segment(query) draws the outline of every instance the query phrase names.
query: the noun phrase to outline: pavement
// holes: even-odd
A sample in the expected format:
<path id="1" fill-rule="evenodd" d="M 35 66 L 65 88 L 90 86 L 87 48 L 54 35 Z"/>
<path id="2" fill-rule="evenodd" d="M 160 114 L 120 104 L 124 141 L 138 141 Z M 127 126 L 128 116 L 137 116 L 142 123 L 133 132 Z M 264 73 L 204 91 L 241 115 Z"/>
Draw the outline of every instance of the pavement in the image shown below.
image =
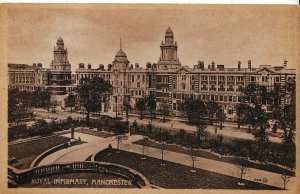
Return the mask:
<path id="1" fill-rule="evenodd" d="M 97 153 L 105 148 L 110 144 L 115 148 L 117 143 L 114 137 L 103 138 L 81 133 L 75 132 L 75 138 L 81 137 L 80 138 L 87 143 L 82 144 L 74 146 L 61 150 L 49 155 L 41 161 L 39 165 L 43 165 L 67 162 L 80 161 L 84 161 L 90 156 Z M 238 169 L 235 165 L 219 161 L 198 157 L 196 158 L 195 165 L 196 170 L 197 168 L 221 174 L 234 177 L 238 177 Z M 248 180 L 262 183 L 261 180 L 268 180 L 263 184 L 267 184 L 272 186 L 281 187 L 283 186 L 283 182 L 281 178 L 281 174 L 266 171 L 253 168 L 248 168 L 247 173 L 244 178 Z M 192 162 L 190 155 L 183 154 L 164 150 L 164 159 L 168 161 L 183 164 L 181 165 L 191 166 Z M 120 149 L 128 151 L 135 153 L 141 154 L 142 150 L 142 145 L 133 144 L 132 142 L 139 140 L 143 138 L 141 135 L 131 135 L 128 139 L 120 144 Z M 154 148 L 146 147 L 145 151 L 145 155 L 156 158 L 161 159 L 161 150 Z M 295 185 L 295 177 L 292 177 L 290 181 L 287 186 L 291 188 Z M 70 136 L 70 134 L 66 134 L 63 136 Z"/>

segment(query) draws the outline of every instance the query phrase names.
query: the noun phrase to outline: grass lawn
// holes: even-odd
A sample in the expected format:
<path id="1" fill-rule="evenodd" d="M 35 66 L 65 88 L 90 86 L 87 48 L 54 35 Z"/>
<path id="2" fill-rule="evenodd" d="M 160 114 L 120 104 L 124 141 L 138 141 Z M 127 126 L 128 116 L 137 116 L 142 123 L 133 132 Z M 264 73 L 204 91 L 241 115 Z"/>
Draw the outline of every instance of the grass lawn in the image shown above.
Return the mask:
<path id="1" fill-rule="evenodd" d="M 120 151 L 120 153 L 116 153 L 114 149 L 112 153 L 108 154 L 102 161 L 107 162 L 123 165 L 136 170 L 146 176 L 150 183 L 163 188 L 176 189 L 241 189 L 281 189 L 275 187 L 262 184 L 250 181 L 243 180 L 245 186 L 237 185 L 240 179 L 200 169 L 196 169 L 196 172 L 191 172 L 192 168 L 187 166 L 171 162 L 165 161 L 165 166 L 161 166 L 161 160 L 154 158 L 146 156 L 146 159 L 142 160 L 140 154 L 133 153 L 125 151 Z"/>
<path id="2" fill-rule="evenodd" d="M 37 156 L 44 152 L 45 151 L 60 144 L 64 143 L 69 140 L 69 138 L 60 136 L 50 136 L 52 137 L 47 137 L 42 139 L 26 142 L 8 146 L 8 158 L 13 158 L 13 157 L 17 159 L 17 163 L 12 166 L 14 166 L 20 169 L 24 169 L 29 168 L 31 164 Z"/>
<path id="3" fill-rule="evenodd" d="M 243 158 L 233 157 L 229 157 L 223 156 L 220 158 L 216 155 L 208 151 L 202 150 L 195 150 L 195 154 L 199 157 L 225 162 L 233 164 L 238 164 L 242 163 L 248 167 L 253 168 L 259 169 L 267 171 L 281 174 L 284 173 L 291 176 L 295 176 L 295 172 L 285 169 L 275 165 L 269 164 L 265 164 L 252 162 L 244 159 Z M 181 146 L 173 144 L 165 144 L 165 148 L 166 150 L 185 154 L 190 154 L 190 150 L 186 148 L 181 147 Z M 148 140 L 148 142 L 147 146 L 149 147 L 158 148 L 158 150 L 161 146 L 162 145 L 152 140 Z M 136 144 L 142 145 L 142 140 L 138 140 L 140 141 L 132 142 Z"/>
<path id="4" fill-rule="evenodd" d="M 100 137 L 105 138 L 110 137 L 115 135 L 107 132 L 101 131 L 96 131 L 89 129 L 76 129 L 75 131 L 77 132 L 86 134 Z"/>

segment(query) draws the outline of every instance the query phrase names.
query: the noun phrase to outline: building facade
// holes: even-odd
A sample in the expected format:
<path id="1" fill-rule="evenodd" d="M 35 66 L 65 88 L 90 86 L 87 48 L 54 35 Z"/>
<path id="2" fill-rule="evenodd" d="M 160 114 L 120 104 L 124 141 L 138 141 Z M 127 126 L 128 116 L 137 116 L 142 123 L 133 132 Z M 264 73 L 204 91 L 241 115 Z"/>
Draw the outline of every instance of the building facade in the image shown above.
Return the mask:
<path id="1" fill-rule="evenodd" d="M 227 68 L 223 65 L 212 62 L 206 65 L 200 60 L 192 67 L 182 65 L 177 55 L 177 51 L 178 45 L 174 38 L 174 34 L 170 26 L 166 31 L 164 39 L 160 46 L 161 52 L 157 63 L 147 63 L 145 68 L 141 68 L 137 63 L 131 64 L 126 54 L 123 50 L 121 40 L 119 49 L 110 65 L 109 63 L 106 69 L 102 63 L 98 68 L 93 69 L 90 64 L 80 63 L 74 74 L 71 74 L 71 65 L 68 59 L 68 51 L 65 47 L 63 39 L 59 37 L 53 51 L 54 57 L 49 68 L 43 68 L 41 64 L 34 64 L 31 66 L 24 64 L 8 64 L 9 68 L 9 87 L 17 87 L 22 90 L 50 89 L 55 94 L 62 97 L 73 89 L 79 83 L 81 78 L 86 78 L 101 77 L 112 85 L 114 89 L 113 95 L 102 100 L 101 111 L 117 111 L 122 114 L 125 108 L 123 103 L 128 102 L 133 110 L 139 99 L 150 95 L 154 96 L 157 102 L 157 108 L 162 101 L 167 101 L 171 108 L 171 115 L 178 116 L 182 115 L 182 105 L 186 99 L 201 99 L 207 101 L 215 101 L 220 104 L 228 120 L 234 120 L 236 116 L 236 106 L 241 100 L 241 90 L 249 84 L 254 83 L 267 86 L 271 88 L 280 83 L 282 90 L 281 99 L 283 104 L 289 103 L 289 94 L 284 89 L 287 83 L 295 80 L 296 74 L 295 69 L 288 69 L 286 60 L 280 65 L 275 66 L 265 65 L 255 65 L 249 60 L 247 66 L 243 68 L 240 61 L 238 61 L 235 68 Z"/>
<path id="2" fill-rule="evenodd" d="M 43 68 L 41 63 L 31 65 L 23 64 L 18 64 L 8 63 L 8 87 L 15 87 L 21 90 L 25 90 L 32 91 L 36 90 L 41 89 L 41 90 L 48 89 L 55 95 L 64 95 L 71 91 L 74 87 L 74 85 L 71 73 L 71 65 L 68 59 L 68 52 L 64 45 L 64 42 L 62 38 L 58 38 L 56 45 L 53 50 L 54 58 L 51 63 L 49 68 Z"/>
<path id="3" fill-rule="evenodd" d="M 99 65 L 98 69 L 92 69 L 90 64 L 86 69 L 83 64 L 80 64 L 78 69 L 76 69 L 76 83 L 78 84 L 81 78 L 85 78 L 102 77 L 114 87 L 114 95 L 105 103 L 109 110 L 115 111 L 117 106 L 118 113 L 124 111 L 124 102 L 129 101 L 133 109 L 138 99 L 152 94 L 157 99 L 157 107 L 161 101 L 167 101 L 171 108 L 172 115 L 177 116 L 182 115 L 182 103 L 187 99 L 201 99 L 207 101 L 215 101 L 220 104 L 228 120 L 234 120 L 236 116 L 236 106 L 241 100 L 241 90 L 249 84 L 254 83 L 267 86 L 271 89 L 276 84 L 280 84 L 283 89 L 288 82 L 295 80 L 295 69 L 288 69 L 286 60 L 280 66 L 261 65 L 257 67 L 253 67 L 251 60 L 248 61 L 247 67 L 242 67 L 241 61 L 237 61 L 236 68 L 227 68 L 223 65 L 216 65 L 214 61 L 206 66 L 200 59 L 194 67 L 183 66 L 180 62 L 177 56 L 177 43 L 174 39 L 173 32 L 170 27 L 166 30 L 165 39 L 160 46 L 161 50 L 161 54 L 157 63 L 147 63 L 145 68 L 141 68 L 138 64 L 131 65 L 124 51 L 120 48 L 116 55 L 112 65 L 109 64 L 107 69 L 104 69 L 104 65 Z M 282 99 L 282 103 L 288 103 L 289 99 L 288 92 L 283 92 Z M 117 104 L 116 101 L 114 96 L 117 96 Z"/>

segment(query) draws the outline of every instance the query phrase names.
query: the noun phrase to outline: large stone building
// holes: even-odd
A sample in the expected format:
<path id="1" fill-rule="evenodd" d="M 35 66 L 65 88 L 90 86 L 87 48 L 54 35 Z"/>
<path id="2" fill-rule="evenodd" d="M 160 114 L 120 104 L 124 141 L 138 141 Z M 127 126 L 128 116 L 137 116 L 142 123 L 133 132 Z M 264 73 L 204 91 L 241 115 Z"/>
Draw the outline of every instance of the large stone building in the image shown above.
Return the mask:
<path id="1" fill-rule="evenodd" d="M 81 78 L 85 78 L 102 77 L 114 87 L 114 94 L 107 98 L 103 99 L 101 111 L 117 111 L 121 114 L 124 110 L 124 102 L 128 101 L 133 109 L 137 100 L 146 96 L 151 95 L 155 97 L 158 105 L 164 100 L 170 104 L 172 115 L 182 115 L 182 103 L 188 98 L 216 101 L 221 105 L 228 119 L 234 120 L 236 111 L 235 108 L 240 99 L 241 89 L 253 82 L 271 87 L 279 83 L 283 88 L 281 93 L 282 103 L 288 103 L 289 100 L 288 93 L 284 90 L 286 83 L 290 82 L 296 78 L 295 69 L 288 69 L 286 60 L 280 65 L 275 66 L 265 65 L 253 65 L 250 59 L 246 67 L 242 67 L 242 63 L 238 61 L 235 68 L 227 68 L 223 65 L 215 64 L 215 62 L 205 65 L 203 61 L 199 60 L 197 65 L 191 67 L 182 65 L 177 56 L 177 43 L 174 39 L 174 34 L 170 26 L 165 33 L 165 39 L 160 45 L 161 53 L 158 62 L 153 64 L 147 63 L 145 68 L 140 67 L 138 63 L 131 64 L 123 50 L 122 45 L 120 40 L 120 48 L 111 64 L 105 69 L 103 64 L 100 64 L 98 68 L 92 69 L 89 63 L 86 68 L 84 63 L 80 63 L 74 74 L 76 75 L 71 75 L 71 66 L 68 59 L 68 52 L 62 39 L 58 38 L 54 51 L 54 58 L 51 63 L 50 69 L 44 68 L 40 64 L 31 66 L 23 64 L 9 64 L 9 87 L 17 87 L 23 90 L 35 90 L 39 88 L 48 88 L 55 94 L 62 97 L 61 102 L 66 94 L 72 90 L 79 83 Z"/>
<path id="2" fill-rule="evenodd" d="M 17 64 L 9 63 L 8 66 L 8 86 L 17 88 L 21 90 L 25 90 L 32 91 L 36 90 L 41 89 L 41 90 L 48 89 L 55 95 L 64 95 L 71 91 L 74 86 L 71 74 L 71 66 L 68 60 L 68 50 L 64 47 L 64 43 L 62 38 L 58 38 L 56 47 L 54 47 L 54 52 L 53 50 L 54 58 L 50 64 L 50 68 L 43 68 L 41 63 L 31 65 L 23 64 Z"/>
<path id="3" fill-rule="evenodd" d="M 174 40 L 174 34 L 170 27 L 166 30 L 165 40 L 161 45 L 161 55 L 158 62 L 153 64 L 147 63 L 145 68 L 141 68 L 138 64 L 130 65 L 127 56 L 121 47 L 111 65 L 109 64 L 106 70 L 102 64 L 96 69 L 92 69 L 90 63 L 86 69 L 83 64 L 79 64 L 79 68 L 76 71 L 76 83 L 78 84 L 81 78 L 103 77 L 106 80 L 111 83 L 114 88 L 114 95 L 109 98 L 105 103 L 106 110 L 110 110 L 115 111 L 118 106 L 118 112 L 122 112 L 124 108 L 123 101 L 129 101 L 133 109 L 138 99 L 150 95 L 155 96 L 158 107 L 160 102 L 164 100 L 169 102 L 172 111 L 172 115 L 182 115 L 182 104 L 185 100 L 190 98 L 217 101 L 221 106 L 228 120 L 234 120 L 236 113 L 235 107 L 240 100 L 241 89 L 251 83 L 256 83 L 272 87 L 276 84 L 281 84 L 282 88 L 289 82 L 295 79 L 295 69 L 288 69 L 286 60 L 280 66 L 261 65 L 257 67 L 253 67 L 250 59 L 247 67 L 242 67 L 241 62 L 237 62 L 236 68 L 227 68 L 223 65 L 217 65 L 213 62 L 205 67 L 204 62 L 200 60 L 194 67 L 182 66 L 177 56 L 177 44 Z M 283 92 L 282 99 L 282 103 L 288 103 L 288 94 Z M 114 97 L 117 96 L 117 105 Z"/>

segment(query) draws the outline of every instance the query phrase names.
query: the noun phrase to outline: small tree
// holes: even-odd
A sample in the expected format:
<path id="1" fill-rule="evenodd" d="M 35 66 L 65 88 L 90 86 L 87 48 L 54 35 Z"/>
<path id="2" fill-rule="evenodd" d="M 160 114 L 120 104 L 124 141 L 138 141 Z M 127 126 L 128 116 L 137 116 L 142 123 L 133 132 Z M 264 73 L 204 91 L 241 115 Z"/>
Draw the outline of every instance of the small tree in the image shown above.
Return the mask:
<path id="1" fill-rule="evenodd" d="M 198 144 L 200 144 L 202 140 L 202 137 L 207 133 L 206 131 L 206 127 L 208 127 L 204 124 L 198 123 L 196 127 L 197 140 Z"/>
<path id="2" fill-rule="evenodd" d="M 123 104 L 125 108 L 126 118 L 128 120 L 129 113 L 130 107 L 131 109 L 130 102 L 127 100 L 125 100 Z"/>
<path id="3" fill-rule="evenodd" d="M 240 182 L 237 184 L 244 185 L 243 181 L 244 177 L 250 169 L 246 166 L 246 161 L 244 160 L 240 160 L 242 161 L 238 161 L 238 162 L 235 166 L 237 167 L 238 171 L 238 177 L 240 178 Z"/>
<path id="4" fill-rule="evenodd" d="M 151 120 L 157 116 L 155 116 L 156 106 L 156 100 L 154 96 L 152 95 L 148 96 L 145 100 L 146 100 L 146 105 L 150 113 L 150 118 Z"/>
<path id="5" fill-rule="evenodd" d="M 128 139 L 128 137 L 124 128 L 121 124 L 116 121 L 117 122 L 116 124 L 116 128 L 114 132 L 115 134 L 115 139 L 113 139 L 117 141 L 117 150 L 119 150 L 119 147 L 120 143 L 121 143 L 126 140 Z"/>
<path id="6" fill-rule="evenodd" d="M 161 165 L 164 166 L 165 165 L 164 160 L 164 155 L 165 145 L 164 141 L 162 141 L 160 146 L 161 156 Z"/>
<path id="7" fill-rule="evenodd" d="M 191 147 L 190 152 L 190 157 L 192 161 L 192 168 L 191 172 L 196 172 L 195 168 L 195 164 L 194 166 L 197 157 L 194 149 L 192 148 L 194 147 Z"/>
<path id="8" fill-rule="evenodd" d="M 166 117 L 170 115 L 170 106 L 168 102 L 169 101 L 163 100 L 160 104 L 158 111 L 163 115 L 163 122 L 165 122 L 166 118 Z"/>
<path id="9" fill-rule="evenodd" d="M 287 185 L 287 184 L 290 180 L 291 176 L 290 176 L 286 174 L 282 174 L 281 177 L 281 178 L 283 182 L 283 189 L 286 189 Z"/>
<path id="10" fill-rule="evenodd" d="M 142 155 L 141 159 L 146 159 L 145 157 L 144 150 L 145 152 L 145 148 L 148 144 L 148 137 L 144 135 L 143 134 L 142 145 Z"/>
<path id="11" fill-rule="evenodd" d="M 143 98 L 141 98 L 137 100 L 136 107 L 137 109 L 140 113 L 140 118 L 142 121 L 143 117 L 143 111 L 147 110 L 146 109 L 146 100 Z"/>

